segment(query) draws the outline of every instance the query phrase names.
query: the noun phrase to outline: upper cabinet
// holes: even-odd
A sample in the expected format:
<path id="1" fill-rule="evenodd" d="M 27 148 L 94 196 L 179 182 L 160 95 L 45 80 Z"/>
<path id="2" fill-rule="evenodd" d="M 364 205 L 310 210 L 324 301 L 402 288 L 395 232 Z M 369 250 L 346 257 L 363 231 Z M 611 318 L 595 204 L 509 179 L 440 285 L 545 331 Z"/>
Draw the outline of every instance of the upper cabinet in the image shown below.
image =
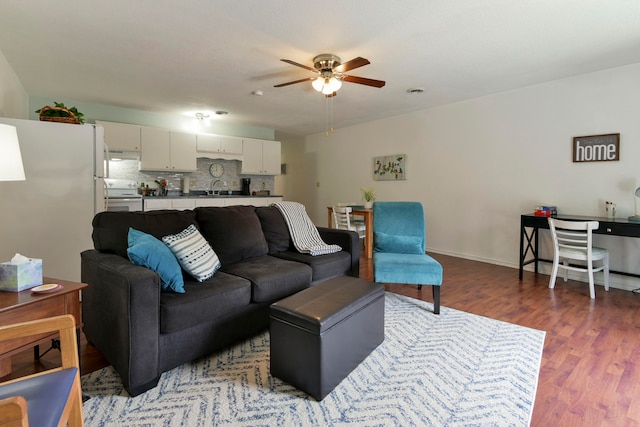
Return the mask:
<path id="1" fill-rule="evenodd" d="M 139 152 L 141 149 L 141 126 L 137 125 L 100 121 L 96 121 L 96 124 L 104 127 L 104 136 L 105 144 L 113 151 L 126 151 Z"/>
<path id="2" fill-rule="evenodd" d="M 188 172 L 192 172 L 197 170 L 196 152 L 196 135 L 171 131 L 155 128 L 143 127 L 141 131 L 141 141 L 142 139 L 140 162 L 140 170 L 157 171 Z"/>
<path id="3" fill-rule="evenodd" d="M 269 175 L 280 175 L 281 167 L 281 147 L 279 141 L 264 140 L 245 138 L 243 140 L 243 147 L 242 174 Z"/>
<path id="4" fill-rule="evenodd" d="M 243 138 L 210 134 L 197 134 L 197 152 L 202 153 L 211 153 L 239 155 L 243 154 Z"/>

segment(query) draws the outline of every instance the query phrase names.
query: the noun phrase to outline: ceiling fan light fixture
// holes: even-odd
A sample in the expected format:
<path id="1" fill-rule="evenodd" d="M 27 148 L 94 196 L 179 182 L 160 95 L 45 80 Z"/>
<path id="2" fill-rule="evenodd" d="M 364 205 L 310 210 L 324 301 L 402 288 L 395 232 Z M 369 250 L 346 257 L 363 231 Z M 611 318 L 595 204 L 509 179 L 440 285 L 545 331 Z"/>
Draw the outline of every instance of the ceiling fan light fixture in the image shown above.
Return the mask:
<path id="1" fill-rule="evenodd" d="M 331 77 L 329 80 L 329 86 L 331 89 L 331 91 L 332 93 L 337 91 L 341 88 L 342 84 L 342 82 L 338 79 L 335 77 Z"/>
<path id="2" fill-rule="evenodd" d="M 312 86 L 316 91 L 321 92 L 322 92 L 324 84 L 325 79 L 323 77 L 319 77 L 312 81 Z"/>
<path id="3" fill-rule="evenodd" d="M 328 95 L 334 92 L 332 89 L 328 79 L 326 80 L 324 84 L 322 89 L 322 93 L 325 95 Z"/>
<path id="4" fill-rule="evenodd" d="M 328 95 L 332 94 L 340 89 L 342 85 L 341 81 L 335 77 L 323 77 L 321 76 L 316 79 L 312 81 L 312 85 L 315 90 L 324 94 L 324 95 Z"/>

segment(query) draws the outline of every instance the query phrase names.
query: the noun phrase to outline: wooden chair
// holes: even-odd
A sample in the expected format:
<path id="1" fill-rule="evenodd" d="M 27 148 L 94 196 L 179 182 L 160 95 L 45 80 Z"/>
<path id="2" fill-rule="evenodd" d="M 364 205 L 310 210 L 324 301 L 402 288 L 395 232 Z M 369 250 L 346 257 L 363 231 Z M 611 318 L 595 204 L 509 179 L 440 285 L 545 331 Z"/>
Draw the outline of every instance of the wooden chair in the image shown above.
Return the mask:
<path id="1" fill-rule="evenodd" d="M 57 332 L 60 336 L 60 346 L 63 366 L 42 372 L 14 379 L 0 384 L 0 426 L 33 426 L 42 427 L 67 425 L 71 427 L 83 426 L 82 399 L 75 319 L 72 315 L 64 315 L 0 327 L 0 343 L 27 337 Z"/>
<path id="2" fill-rule="evenodd" d="M 603 271 L 605 291 L 609 291 L 609 253 L 607 249 L 592 246 L 592 231 L 598 229 L 599 221 L 565 221 L 552 218 L 548 219 L 553 241 L 554 251 L 553 268 L 548 288 L 554 289 L 559 267 L 564 269 L 564 282 L 568 279 L 568 270 L 588 273 L 590 297 L 595 299 L 594 272 Z M 586 263 L 585 266 L 568 264 L 570 259 Z M 596 266 L 594 262 L 601 262 L 601 266 Z"/>

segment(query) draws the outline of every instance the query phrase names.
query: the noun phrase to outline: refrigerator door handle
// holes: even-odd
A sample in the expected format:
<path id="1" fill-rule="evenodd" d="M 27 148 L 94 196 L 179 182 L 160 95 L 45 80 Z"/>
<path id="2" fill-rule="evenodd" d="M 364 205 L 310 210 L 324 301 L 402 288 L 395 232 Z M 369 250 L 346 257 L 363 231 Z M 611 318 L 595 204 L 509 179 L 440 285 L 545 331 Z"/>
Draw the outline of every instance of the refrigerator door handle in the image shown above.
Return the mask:
<path id="1" fill-rule="evenodd" d="M 110 153 L 109 146 L 105 143 L 104 145 L 103 143 L 104 149 L 104 178 L 110 178 L 110 172 L 109 168 L 110 158 Z"/>

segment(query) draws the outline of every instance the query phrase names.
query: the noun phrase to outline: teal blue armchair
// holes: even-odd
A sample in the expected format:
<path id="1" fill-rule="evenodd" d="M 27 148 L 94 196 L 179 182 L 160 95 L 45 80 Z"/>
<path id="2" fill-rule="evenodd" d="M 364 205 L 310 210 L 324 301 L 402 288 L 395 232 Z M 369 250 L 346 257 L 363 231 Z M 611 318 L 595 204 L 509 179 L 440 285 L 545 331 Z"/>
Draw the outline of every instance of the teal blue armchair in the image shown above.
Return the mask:
<path id="1" fill-rule="evenodd" d="M 422 204 L 418 202 L 375 202 L 373 208 L 373 270 L 375 282 L 386 283 L 415 284 L 420 290 L 423 285 L 432 285 L 434 304 L 434 314 L 440 314 L 440 287 L 442 283 L 443 269 L 440 263 L 426 254 L 426 229 Z"/>

